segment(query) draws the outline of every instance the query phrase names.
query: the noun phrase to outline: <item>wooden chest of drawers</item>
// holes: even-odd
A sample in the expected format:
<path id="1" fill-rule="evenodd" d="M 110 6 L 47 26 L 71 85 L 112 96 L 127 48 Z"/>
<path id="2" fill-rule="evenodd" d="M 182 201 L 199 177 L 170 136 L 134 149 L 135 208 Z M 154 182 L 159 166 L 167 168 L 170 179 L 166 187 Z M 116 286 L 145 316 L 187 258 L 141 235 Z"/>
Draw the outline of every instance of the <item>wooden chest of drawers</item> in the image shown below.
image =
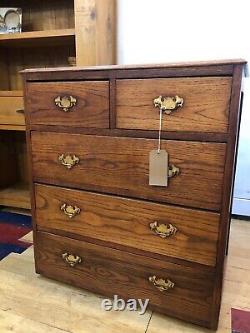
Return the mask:
<path id="1" fill-rule="evenodd" d="M 244 60 L 161 65 L 157 66 L 123 67 L 119 66 L 48 70 L 27 70 L 23 72 L 25 85 L 25 106 L 28 145 L 30 156 L 35 259 L 37 273 L 111 297 L 116 294 L 125 299 L 132 298 L 149 299 L 151 308 L 172 316 L 213 329 L 217 327 L 219 314 L 223 275 L 223 267 L 229 229 L 231 202 L 240 114 L 241 83 Z M 163 165 L 169 177 L 167 186 L 149 186 L 149 153 L 157 148 L 160 113 L 162 116 L 161 149 L 169 154 L 169 166 Z"/>

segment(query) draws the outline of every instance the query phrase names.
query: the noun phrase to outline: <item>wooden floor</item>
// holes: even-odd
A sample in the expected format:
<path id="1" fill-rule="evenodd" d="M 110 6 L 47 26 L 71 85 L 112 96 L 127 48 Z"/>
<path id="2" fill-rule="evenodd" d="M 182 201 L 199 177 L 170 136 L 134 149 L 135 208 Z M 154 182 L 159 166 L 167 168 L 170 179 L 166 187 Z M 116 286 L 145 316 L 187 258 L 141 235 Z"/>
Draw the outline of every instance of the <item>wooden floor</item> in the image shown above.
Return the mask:
<path id="1" fill-rule="evenodd" d="M 58 283 L 39 276 L 34 273 L 33 250 L 30 248 L 21 255 L 12 254 L 0 262 L 0 332 L 31 333 L 80 333 L 84 332 L 91 333 L 188 333 L 212 332 L 208 330 L 148 311 L 142 316 L 135 312 L 105 312 L 100 309 L 100 297 L 89 292 Z M 227 264 L 219 328 L 217 332 L 230 333 L 230 311 L 231 307 L 250 310 L 250 222 L 235 220 L 232 223 L 229 252 Z M 28 235 L 27 240 L 32 236 Z"/>

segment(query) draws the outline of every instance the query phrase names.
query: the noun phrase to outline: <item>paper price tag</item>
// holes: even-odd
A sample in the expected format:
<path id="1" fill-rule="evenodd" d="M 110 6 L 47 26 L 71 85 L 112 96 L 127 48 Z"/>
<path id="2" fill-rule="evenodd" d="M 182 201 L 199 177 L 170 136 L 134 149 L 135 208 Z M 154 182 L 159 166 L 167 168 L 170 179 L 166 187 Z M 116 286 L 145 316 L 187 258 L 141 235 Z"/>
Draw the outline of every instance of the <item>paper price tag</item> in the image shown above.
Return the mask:
<path id="1" fill-rule="evenodd" d="M 167 187 L 168 185 L 168 153 L 164 150 L 152 150 L 149 155 L 149 185 L 156 186 L 162 186 Z"/>

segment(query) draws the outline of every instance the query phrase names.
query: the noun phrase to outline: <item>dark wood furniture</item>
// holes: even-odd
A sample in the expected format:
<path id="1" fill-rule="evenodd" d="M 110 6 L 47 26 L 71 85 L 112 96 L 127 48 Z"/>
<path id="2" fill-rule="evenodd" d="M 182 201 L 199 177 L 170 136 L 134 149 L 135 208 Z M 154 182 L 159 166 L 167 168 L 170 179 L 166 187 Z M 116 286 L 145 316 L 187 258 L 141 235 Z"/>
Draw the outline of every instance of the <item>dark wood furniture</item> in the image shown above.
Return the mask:
<path id="1" fill-rule="evenodd" d="M 149 298 L 151 307 L 156 310 L 187 321 L 215 329 L 218 323 L 222 288 L 224 259 L 229 227 L 231 202 L 240 114 L 241 83 L 244 60 L 172 64 L 153 66 L 68 68 L 45 70 L 27 70 L 23 72 L 25 89 L 25 106 L 28 146 L 30 159 L 36 271 L 40 274 L 109 296 L 116 294 L 124 298 Z M 161 147 L 169 153 L 169 181 L 167 187 L 149 185 L 149 152 L 157 147 L 160 107 L 164 108 Z"/>

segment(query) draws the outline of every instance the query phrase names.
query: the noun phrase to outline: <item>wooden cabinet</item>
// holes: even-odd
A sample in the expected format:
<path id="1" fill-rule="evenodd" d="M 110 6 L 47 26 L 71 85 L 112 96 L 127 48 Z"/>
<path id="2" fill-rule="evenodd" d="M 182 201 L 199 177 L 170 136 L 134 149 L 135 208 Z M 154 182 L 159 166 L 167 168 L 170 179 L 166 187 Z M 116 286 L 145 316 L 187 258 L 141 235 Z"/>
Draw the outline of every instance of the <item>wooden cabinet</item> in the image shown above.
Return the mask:
<path id="1" fill-rule="evenodd" d="M 150 308 L 196 324 L 215 329 L 218 323 L 223 277 L 224 256 L 228 238 L 232 192 L 240 114 L 241 81 L 244 60 L 204 63 L 196 63 L 138 67 L 122 67 L 118 66 L 49 70 L 27 70 L 23 72 L 25 84 L 25 104 L 28 145 L 30 156 L 34 229 L 36 271 L 45 276 L 112 297 L 115 293 L 124 298 L 149 298 Z M 163 119 L 160 148 L 168 153 L 168 159 L 154 170 L 156 174 L 164 170 L 168 186 L 154 186 L 149 182 L 150 168 L 150 152 L 158 148 L 158 129 L 161 112 Z M 63 111 L 57 95 L 66 97 Z M 34 97 L 35 90 L 40 93 Z"/>
<path id="2" fill-rule="evenodd" d="M 20 145 L 25 148 L 25 133 L 16 133 L 25 129 L 23 98 L 23 85 L 19 71 L 26 68 L 69 67 L 76 66 L 115 64 L 116 0 L 45 0 L 41 2 L 30 0 L 3 0 L 0 7 L 22 7 L 22 33 L 0 34 L 0 70 L 1 74 L 0 83 L 0 133 L 2 144 L 7 144 L 5 138 L 11 137 L 10 145 L 15 146 L 16 158 L 10 162 L 16 165 L 11 168 L 17 172 L 27 174 L 28 170 L 19 170 L 22 166 L 16 162 L 20 159 L 25 159 L 25 149 L 19 149 Z M 25 177 L 18 176 L 16 183 L 0 183 L 0 205 L 4 205 L 25 208 L 30 207 L 29 200 L 29 193 Z M 106 95 L 109 90 L 107 85 L 103 84 L 103 94 L 96 97 L 95 102 L 89 108 L 89 117 L 86 121 L 86 127 L 92 127 L 95 122 L 91 108 L 95 108 L 100 126 L 108 126 L 108 109 Z M 43 86 L 36 85 L 31 93 L 34 109 L 40 102 L 39 98 L 44 98 L 44 104 L 49 97 L 44 96 L 49 93 L 56 94 L 57 86 L 62 94 L 65 90 L 69 92 L 67 85 L 63 88 L 59 83 L 52 88 L 48 86 L 46 91 L 42 91 Z M 76 108 L 81 108 L 95 94 L 94 90 L 87 91 L 82 84 L 79 91 L 79 85 L 75 83 L 72 94 L 81 95 L 82 101 Z M 76 124 L 81 116 L 81 111 L 68 115 L 68 125 Z M 52 113 L 50 117 L 51 122 L 61 124 L 62 115 L 54 118 Z M 40 113 L 37 109 L 33 119 L 43 121 L 39 117 Z M 9 130 L 16 132 L 9 136 L 4 132 Z M 48 113 L 43 115 L 47 120 Z M 22 203 L 25 195 L 25 204 Z M 101 109 L 98 107 L 103 104 Z"/>

